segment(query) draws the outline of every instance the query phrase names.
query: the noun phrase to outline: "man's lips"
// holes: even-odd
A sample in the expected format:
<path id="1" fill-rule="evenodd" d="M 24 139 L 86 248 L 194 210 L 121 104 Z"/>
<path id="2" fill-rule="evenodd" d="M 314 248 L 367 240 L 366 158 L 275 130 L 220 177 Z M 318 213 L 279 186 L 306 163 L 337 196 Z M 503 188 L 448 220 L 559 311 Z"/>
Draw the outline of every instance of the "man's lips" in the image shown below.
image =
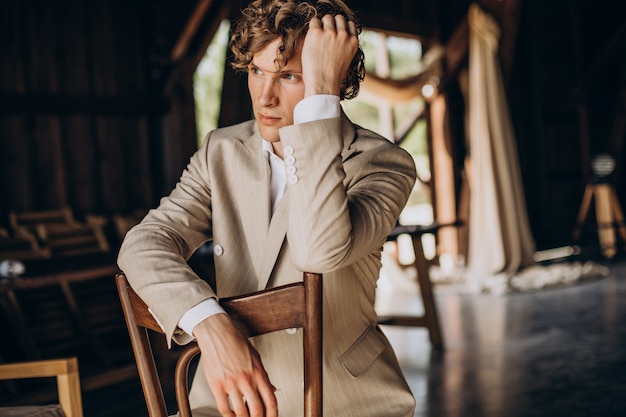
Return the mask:
<path id="1" fill-rule="evenodd" d="M 258 117 L 258 122 L 267 125 L 272 125 L 277 123 L 281 120 L 280 119 L 279 117 L 275 117 L 268 115 L 263 114 L 259 114 Z"/>

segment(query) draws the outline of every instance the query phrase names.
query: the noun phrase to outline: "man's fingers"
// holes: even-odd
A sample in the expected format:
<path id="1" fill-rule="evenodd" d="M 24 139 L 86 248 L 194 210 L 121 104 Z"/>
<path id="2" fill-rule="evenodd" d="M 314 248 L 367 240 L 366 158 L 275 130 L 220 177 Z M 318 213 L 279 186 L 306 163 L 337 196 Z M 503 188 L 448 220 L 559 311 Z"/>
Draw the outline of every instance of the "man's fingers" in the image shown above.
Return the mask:
<path id="1" fill-rule="evenodd" d="M 257 396 L 256 400 L 252 399 L 247 399 L 252 397 L 251 395 L 245 397 L 240 394 L 235 394 L 229 396 L 232 407 L 235 416 L 240 417 L 246 417 L 250 416 L 255 417 L 262 417 L 262 414 L 248 414 L 248 407 L 254 403 L 258 408 L 259 401 Z"/>
<path id="2" fill-rule="evenodd" d="M 275 394 L 276 388 L 273 386 L 262 385 L 264 386 L 260 386 L 258 392 L 262 399 L 264 406 L 265 410 L 265 417 L 278 417 L 278 408 L 276 399 Z"/>
<path id="3" fill-rule="evenodd" d="M 217 392 L 214 391 L 214 395 L 216 400 L 216 403 L 218 410 L 223 417 L 235 417 L 236 415 L 231 408 L 228 395 L 225 391 Z"/>
<path id="4" fill-rule="evenodd" d="M 314 17 L 310 20 L 309 25 L 309 29 L 314 28 L 321 28 L 321 22 L 319 18 L 315 17 Z"/>
<path id="5" fill-rule="evenodd" d="M 227 390 L 215 390 L 214 393 L 216 400 L 218 410 L 223 417 L 278 417 L 278 409 L 276 399 L 274 394 L 275 388 L 269 383 L 255 389 L 247 384 Z"/>
<path id="6" fill-rule="evenodd" d="M 358 34 L 356 25 L 354 21 L 348 21 L 347 23 L 348 29 L 348 33 L 353 36 L 357 36 Z"/>
<path id="7" fill-rule="evenodd" d="M 235 401 L 231 400 L 233 403 L 234 409 L 238 416 L 248 415 L 251 417 L 264 417 L 264 405 L 256 389 L 250 386 L 246 386 L 242 388 L 243 397 L 240 397 L 242 409 L 238 409 L 235 405 Z"/>
<path id="8" fill-rule="evenodd" d="M 332 15 L 327 14 L 322 17 L 321 22 L 321 26 L 325 31 L 328 30 L 332 30 L 334 31 L 336 27 L 335 22 L 335 17 Z"/>
<path id="9" fill-rule="evenodd" d="M 334 27 L 335 25 L 337 31 L 349 31 L 347 27 L 347 23 L 345 18 L 344 16 L 339 14 L 339 15 L 334 16 Z"/>
<path id="10" fill-rule="evenodd" d="M 339 14 L 334 16 L 329 14 L 323 16 L 321 20 L 317 18 L 314 18 L 310 21 L 309 26 L 311 28 L 321 28 L 324 30 L 330 30 L 338 32 L 342 31 L 346 31 L 349 35 L 356 36 L 357 32 L 356 25 L 354 21 L 348 21 L 343 15 Z"/>
<path id="11" fill-rule="evenodd" d="M 202 366 L 210 388 L 215 397 L 218 409 L 223 417 L 247 417 L 251 415 L 247 408 L 254 410 L 251 417 L 264 417 L 263 410 L 264 405 L 259 392 L 263 386 L 272 387 L 257 352 L 234 324 L 230 317 L 224 314 L 220 314 L 209 317 L 194 328 L 194 334 L 202 352 L 201 358 Z"/>

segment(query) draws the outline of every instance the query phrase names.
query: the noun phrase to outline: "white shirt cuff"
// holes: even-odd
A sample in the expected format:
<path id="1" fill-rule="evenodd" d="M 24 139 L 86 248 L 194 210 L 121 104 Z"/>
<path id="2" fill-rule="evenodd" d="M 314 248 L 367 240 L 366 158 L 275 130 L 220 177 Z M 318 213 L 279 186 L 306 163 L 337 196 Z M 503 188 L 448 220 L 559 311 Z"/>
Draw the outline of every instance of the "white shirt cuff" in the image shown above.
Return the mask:
<path id="1" fill-rule="evenodd" d="M 178 327 L 182 329 L 186 333 L 191 336 L 193 336 L 193 328 L 207 318 L 216 314 L 225 313 L 224 309 L 219 304 L 215 298 L 211 298 L 206 300 L 202 301 L 191 308 L 182 316 L 178 323 Z"/>
<path id="2" fill-rule="evenodd" d="M 333 95 L 321 94 L 307 97 L 299 102 L 294 109 L 294 124 L 304 123 L 312 121 L 334 118 L 340 117 L 341 113 L 340 102 L 339 96 Z"/>

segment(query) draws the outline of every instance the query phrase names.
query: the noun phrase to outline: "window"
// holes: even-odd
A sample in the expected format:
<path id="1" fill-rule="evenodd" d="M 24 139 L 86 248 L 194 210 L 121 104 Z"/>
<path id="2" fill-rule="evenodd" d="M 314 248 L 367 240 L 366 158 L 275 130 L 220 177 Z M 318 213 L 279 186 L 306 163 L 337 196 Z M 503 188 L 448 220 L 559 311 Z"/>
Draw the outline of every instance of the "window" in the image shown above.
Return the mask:
<path id="1" fill-rule="evenodd" d="M 224 70 L 226 63 L 226 53 L 230 26 L 230 22 L 224 20 L 221 24 L 198 66 L 194 75 L 193 81 L 196 116 L 197 138 L 199 147 L 207 133 L 217 127 L 220 109 Z"/>
<path id="2" fill-rule="evenodd" d="M 419 95 L 409 100 L 393 103 L 368 93 L 365 82 L 359 95 L 355 99 L 343 102 L 343 109 L 353 122 L 378 133 L 397 143 L 408 151 L 414 158 L 421 181 L 418 180 L 406 208 L 401 217 L 401 222 L 407 224 L 430 224 L 433 220 L 433 215 L 429 189 L 426 184 L 430 177 L 430 166 L 428 153 L 426 120 L 421 117 L 425 104 L 423 98 Z M 422 69 L 422 45 L 418 39 L 392 36 L 370 30 L 364 30 L 361 35 L 361 43 L 365 56 L 366 72 L 383 79 L 405 79 L 420 73 Z"/>

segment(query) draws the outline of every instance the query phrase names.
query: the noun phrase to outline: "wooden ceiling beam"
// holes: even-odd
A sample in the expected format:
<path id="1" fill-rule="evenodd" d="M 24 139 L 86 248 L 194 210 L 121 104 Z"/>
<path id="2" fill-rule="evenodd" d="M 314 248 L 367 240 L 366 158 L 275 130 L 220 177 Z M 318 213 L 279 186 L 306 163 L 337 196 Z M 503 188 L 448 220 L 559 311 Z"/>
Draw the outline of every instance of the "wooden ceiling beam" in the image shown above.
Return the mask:
<path id="1" fill-rule="evenodd" d="M 466 66 L 469 49 L 469 29 L 467 17 L 466 17 L 461 20 L 456 28 L 453 32 L 445 46 L 444 59 L 445 65 L 444 74 L 444 78 L 442 81 L 444 84 L 450 80 L 455 79 L 459 72 Z"/>
<path id="2" fill-rule="evenodd" d="M 364 28 L 383 32 L 392 36 L 407 37 L 407 35 L 428 42 L 433 39 L 435 32 L 431 19 L 418 20 L 417 18 L 403 17 L 395 15 L 381 16 L 362 11 L 358 15 L 359 21 Z"/>
<path id="3" fill-rule="evenodd" d="M 189 56 L 193 57 L 193 64 L 196 68 L 204 56 L 208 48 L 219 28 L 223 20 L 228 19 L 232 5 L 229 1 L 224 1 L 222 5 L 216 4 L 215 11 L 212 15 L 211 19 L 205 20 L 200 31 L 202 36 L 198 35 L 195 40 L 192 47 L 193 50 L 188 53 Z"/>
<path id="4" fill-rule="evenodd" d="M 173 63 L 177 62 L 187 54 L 190 45 L 195 36 L 197 35 L 198 31 L 210 8 L 213 3 L 213 0 L 199 0 L 199 1 L 191 15 L 190 15 L 184 28 L 171 52 L 170 58 Z"/>

